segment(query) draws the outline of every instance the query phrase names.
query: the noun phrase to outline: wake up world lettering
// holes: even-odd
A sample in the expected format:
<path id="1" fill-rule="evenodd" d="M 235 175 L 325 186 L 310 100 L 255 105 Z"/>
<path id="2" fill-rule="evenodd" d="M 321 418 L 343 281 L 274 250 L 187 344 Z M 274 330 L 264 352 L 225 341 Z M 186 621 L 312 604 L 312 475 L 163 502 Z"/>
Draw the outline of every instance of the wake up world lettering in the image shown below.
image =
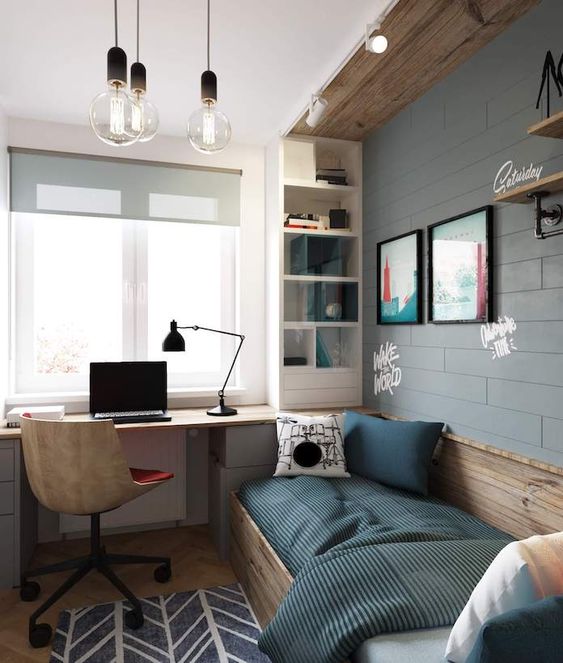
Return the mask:
<path id="1" fill-rule="evenodd" d="M 538 181 L 540 178 L 544 166 L 536 166 L 532 163 L 527 167 L 515 168 L 513 161 L 509 160 L 502 165 L 498 171 L 494 181 L 493 189 L 495 194 L 502 194 L 514 187 L 528 181 Z"/>
<path id="2" fill-rule="evenodd" d="M 393 396 L 393 389 L 399 385 L 401 380 L 401 369 L 395 365 L 395 361 L 399 359 L 399 354 L 397 351 L 397 346 L 388 341 L 385 345 L 380 345 L 379 351 L 374 352 L 374 369 L 375 373 L 374 380 L 374 391 L 375 395 L 384 392 L 388 392 Z"/>

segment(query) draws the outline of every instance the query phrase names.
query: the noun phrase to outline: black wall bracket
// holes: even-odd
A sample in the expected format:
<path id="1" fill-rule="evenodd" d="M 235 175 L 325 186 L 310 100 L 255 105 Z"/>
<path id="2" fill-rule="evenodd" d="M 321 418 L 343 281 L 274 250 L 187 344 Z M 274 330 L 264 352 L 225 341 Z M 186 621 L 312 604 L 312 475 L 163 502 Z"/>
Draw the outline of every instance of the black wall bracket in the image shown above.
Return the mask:
<path id="1" fill-rule="evenodd" d="M 551 236 L 563 234 L 563 228 L 544 231 L 543 224 L 549 227 L 557 225 L 563 219 L 563 207 L 557 204 L 547 209 L 543 209 L 542 204 L 542 199 L 550 195 L 548 191 L 536 191 L 526 195 L 534 201 L 535 218 L 534 235 L 536 239 L 545 239 Z"/>

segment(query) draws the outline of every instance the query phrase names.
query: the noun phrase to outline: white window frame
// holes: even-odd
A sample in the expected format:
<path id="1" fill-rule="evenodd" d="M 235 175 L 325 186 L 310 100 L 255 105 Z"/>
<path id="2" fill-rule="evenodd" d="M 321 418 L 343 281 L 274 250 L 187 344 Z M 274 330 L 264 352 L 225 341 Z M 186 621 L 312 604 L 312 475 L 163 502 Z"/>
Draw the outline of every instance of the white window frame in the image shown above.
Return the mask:
<path id="1" fill-rule="evenodd" d="M 32 295 L 15 300 L 19 292 L 33 293 L 34 265 L 29 256 L 33 256 L 33 231 L 27 217 L 36 215 L 12 212 L 10 221 L 12 237 L 12 255 L 15 265 L 11 296 L 13 321 L 12 334 L 13 342 L 10 403 L 48 402 L 52 396 L 60 402 L 63 395 L 66 401 L 84 402 L 88 392 L 84 374 L 40 375 L 34 374 L 33 353 L 24 349 L 33 347 L 33 318 L 34 304 Z M 148 334 L 147 273 L 147 223 L 163 223 L 159 221 L 143 221 L 123 219 L 121 223 L 123 240 L 122 301 L 123 338 L 122 343 L 124 361 L 146 358 Z M 221 387 L 235 352 L 233 337 L 221 336 L 221 370 L 215 374 L 182 373 L 169 375 L 169 396 L 191 395 L 204 396 L 214 393 Z M 221 320 L 220 329 L 236 331 L 240 297 L 238 271 L 239 240 L 238 233 L 233 232 L 229 241 L 224 236 L 221 246 L 221 283 L 233 282 L 233 298 L 222 299 Z M 231 393 L 241 393 L 245 390 L 239 386 L 240 377 L 238 366 L 231 377 L 227 391 Z M 180 325 L 204 324 L 199 320 L 178 320 Z M 163 321 L 163 337 L 167 334 L 168 321 Z M 186 330 L 186 334 L 209 333 Z"/>

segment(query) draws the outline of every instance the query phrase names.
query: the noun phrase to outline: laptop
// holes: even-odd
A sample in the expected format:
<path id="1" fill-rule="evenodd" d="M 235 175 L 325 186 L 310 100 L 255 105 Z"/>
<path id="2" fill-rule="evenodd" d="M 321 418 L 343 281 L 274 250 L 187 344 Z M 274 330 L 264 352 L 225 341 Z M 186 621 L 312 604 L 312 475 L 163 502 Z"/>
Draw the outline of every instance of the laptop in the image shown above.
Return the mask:
<path id="1" fill-rule="evenodd" d="M 167 415 L 167 363 L 163 361 L 145 362 L 90 362 L 90 415 L 94 420 L 111 419 L 116 423 L 125 423 L 171 421 L 171 417 Z"/>

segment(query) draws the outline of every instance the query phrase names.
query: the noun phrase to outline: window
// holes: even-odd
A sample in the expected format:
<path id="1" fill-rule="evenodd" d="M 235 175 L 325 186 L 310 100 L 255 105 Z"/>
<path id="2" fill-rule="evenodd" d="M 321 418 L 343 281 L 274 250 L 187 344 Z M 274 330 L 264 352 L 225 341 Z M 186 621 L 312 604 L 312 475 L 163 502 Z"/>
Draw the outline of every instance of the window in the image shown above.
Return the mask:
<path id="1" fill-rule="evenodd" d="M 15 391 L 19 393 L 55 391 L 87 391 L 90 361 L 151 360 L 168 360 L 169 387 L 218 387 L 226 374 L 235 350 L 233 338 L 201 331 L 185 330 L 186 352 L 177 354 L 162 353 L 160 347 L 172 319 L 183 325 L 195 324 L 220 329 L 235 330 L 238 227 L 233 226 L 33 213 L 12 212 L 12 220 L 15 232 Z"/>

